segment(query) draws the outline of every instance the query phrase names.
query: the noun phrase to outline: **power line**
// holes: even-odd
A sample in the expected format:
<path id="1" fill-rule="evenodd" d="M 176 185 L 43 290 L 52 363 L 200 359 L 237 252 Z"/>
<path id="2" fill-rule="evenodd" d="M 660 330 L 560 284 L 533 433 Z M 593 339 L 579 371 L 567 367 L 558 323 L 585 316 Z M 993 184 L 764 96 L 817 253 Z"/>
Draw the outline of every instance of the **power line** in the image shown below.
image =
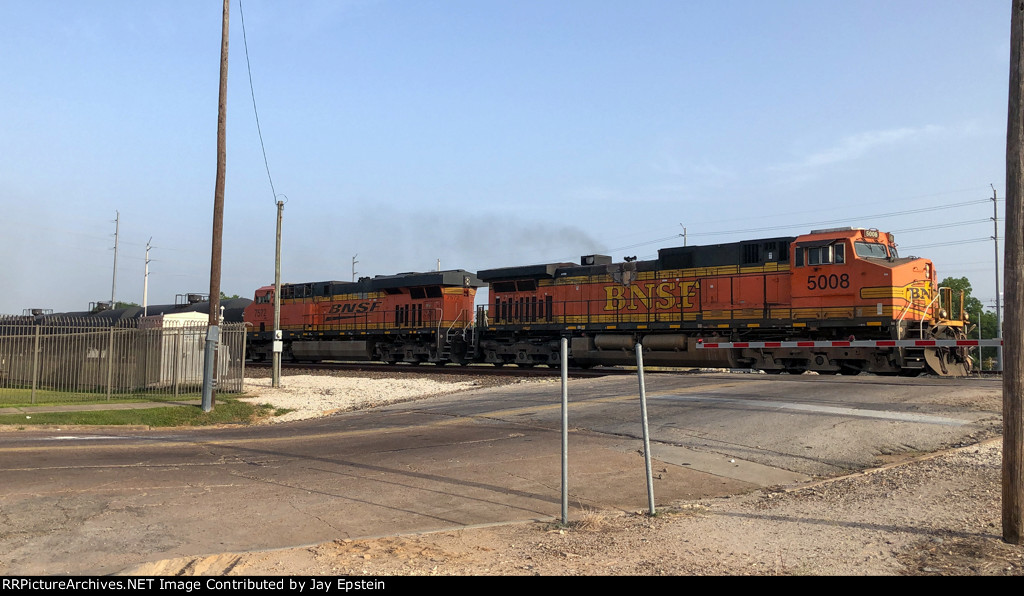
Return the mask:
<path id="1" fill-rule="evenodd" d="M 948 241 L 924 245 L 918 245 L 903 247 L 899 247 L 903 250 L 926 248 L 949 246 L 991 241 L 991 237 L 986 237 L 984 238 L 972 239 L 957 241 Z"/>
<path id="2" fill-rule="evenodd" d="M 933 211 L 985 203 L 989 203 L 992 199 L 982 199 L 957 203 L 878 214 L 829 220 L 798 224 L 789 224 L 777 226 L 713 232 L 699 232 L 689 234 L 705 236 L 744 233 L 751 233 L 798 228 L 803 229 L 813 228 L 815 226 L 845 223 L 855 219 L 880 219 Z"/>
<path id="3" fill-rule="evenodd" d="M 988 223 L 992 218 L 985 218 L 983 219 L 961 222 L 942 224 L 897 230 L 891 230 L 892 233 L 904 233 L 940 229 L 970 225 L 981 223 Z"/>
<path id="4" fill-rule="evenodd" d="M 852 220 L 879 219 L 961 207 L 985 203 L 989 203 L 992 199 L 981 199 L 928 207 L 871 215 L 860 216 L 798 224 L 788 224 L 776 226 L 709 232 L 687 233 L 693 236 L 710 236 L 740 234 L 750 234 L 771 231 L 798 229 L 805 230 L 824 225 L 831 225 L 848 222 Z M 605 252 L 613 253 L 665 242 L 681 237 L 680 233 L 675 235 L 615 248 L 605 249 Z M 906 232 L 962 226 L 991 221 L 987 218 L 980 220 L 975 220 L 900 230 L 894 232 Z M 916 246 L 910 248 L 921 248 L 954 244 L 948 242 L 926 246 Z M 971 240 L 962 243 L 973 243 L 981 240 Z"/>
<path id="5" fill-rule="evenodd" d="M 258 133 L 268 176 L 275 203 L 277 202 L 277 194 L 274 188 L 261 130 L 256 103 L 250 65 L 244 21 L 244 14 L 242 10 L 242 1 L 239 0 L 239 9 L 243 34 L 243 42 L 247 64 L 247 68 L 250 87 Z"/>

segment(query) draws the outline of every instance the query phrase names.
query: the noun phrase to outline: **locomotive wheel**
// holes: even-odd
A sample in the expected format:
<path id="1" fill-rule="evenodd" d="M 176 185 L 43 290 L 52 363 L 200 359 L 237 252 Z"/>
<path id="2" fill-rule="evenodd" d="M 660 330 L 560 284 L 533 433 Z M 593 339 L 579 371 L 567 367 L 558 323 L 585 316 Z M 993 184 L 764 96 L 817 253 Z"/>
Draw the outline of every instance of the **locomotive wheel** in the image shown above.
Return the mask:
<path id="1" fill-rule="evenodd" d="M 925 360 L 931 370 L 940 376 L 959 377 L 969 376 L 970 370 L 970 365 L 968 361 L 958 361 L 950 350 L 945 348 L 937 348 L 925 350 Z"/>
<path id="2" fill-rule="evenodd" d="M 926 348 L 924 352 L 925 362 L 932 372 L 940 376 L 957 377 L 969 376 L 971 369 L 971 365 L 964 348 Z M 935 339 L 964 339 L 962 330 L 958 331 L 944 327 L 933 333 Z"/>

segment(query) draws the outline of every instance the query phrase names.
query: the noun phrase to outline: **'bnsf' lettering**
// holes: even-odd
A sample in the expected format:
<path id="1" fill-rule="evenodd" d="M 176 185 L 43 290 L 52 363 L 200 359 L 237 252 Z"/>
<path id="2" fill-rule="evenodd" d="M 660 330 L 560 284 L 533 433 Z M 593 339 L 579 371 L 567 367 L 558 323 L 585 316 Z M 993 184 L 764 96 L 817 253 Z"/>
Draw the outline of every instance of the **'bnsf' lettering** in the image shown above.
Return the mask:
<path id="1" fill-rule="evenodd" d="M 326 314 L 358 314 L 372 312 L 378 309 L 381 303 L 368 301 L 366 302 L 334 304 L 327 310 Z"/>
<path id="2" fill-rule="evenodd" d="M 635 283 L 628 286 L 611 285 L 603 287 L 606 295 L 605 311 L 636 310 L 642 306 L 644 309 L 665 310 L 677 309 L 680 305 L 684 308 L 694 308 L 694 298 L 699 288 L 699 282 L 693 281 L 685 282 L 667 282 L 639 284 Z"/>
<path id="3" fill-rule="evenodd" d="M 906 289 L 906 298 L 910 301 L 921 301 L 928 302 L 931 298 L 931 293 L 928 288 L 912 287 Z"/>

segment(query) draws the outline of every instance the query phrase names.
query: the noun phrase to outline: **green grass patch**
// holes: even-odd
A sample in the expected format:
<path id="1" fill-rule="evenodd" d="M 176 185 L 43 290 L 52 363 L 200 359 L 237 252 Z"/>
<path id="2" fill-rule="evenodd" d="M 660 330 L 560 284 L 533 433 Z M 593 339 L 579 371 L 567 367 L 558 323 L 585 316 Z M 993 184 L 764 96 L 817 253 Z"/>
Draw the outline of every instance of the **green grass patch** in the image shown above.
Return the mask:
<path id="1" fill-rule="evenodd" d="M 162 402 L 195 399 L 200 397 L 201 392 L 181 392 L 177 395 L 170 393 L 155 393 L 141 392 L 126 394 L 114 393 L 108 401 L 105 392 L 75 392 L 44 390 L 37 390 L 33 401 L 31 389 L 24 389 L 0 388 L 0 407 L 24 407 L 50 405 L 63 405 L 105 403 Z"/>
<path id="2" fill-rule="evenodd" d="M 191 405 L 137 409 L 36 413 L 0 415 L 0 425 L 23 427 L 43 425 L 92 425 L 105 426 L 138 425 L 155 427 L 198 426 L 230 424 L 245 425 L 252 424 L 264 418 L 280 415 L 289 411 L 266 404 L 254 404 L 231 398 L 218 397 L 212 410 L 205 413 L 199 405 Z"/>

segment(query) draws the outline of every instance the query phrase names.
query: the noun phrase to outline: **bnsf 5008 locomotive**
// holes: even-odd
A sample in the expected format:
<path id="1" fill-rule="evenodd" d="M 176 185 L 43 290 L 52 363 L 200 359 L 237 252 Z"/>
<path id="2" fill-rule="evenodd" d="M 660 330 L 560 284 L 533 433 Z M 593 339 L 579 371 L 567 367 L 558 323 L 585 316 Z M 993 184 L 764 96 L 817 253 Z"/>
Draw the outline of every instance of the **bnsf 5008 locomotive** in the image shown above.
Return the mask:
<path id="1" fill-rule="evenodd" d="M 871 230 L 844 228 L 814 231 L 809 234 L 713 245 L 664 248 L 655 260 L 614 262 L 606 255 L 583 256 L 580 264 L 560 263 L 491 269 L 472 274 L 462 271 L 411 274 L 362 280 L 354 283 L 328 282 L 282 286 L 281 326 L 286 354 L 298 360 L 349 359 L 416 362 L 481 362 L 527 366 L 559 363 L 560 338 L 569 338 L 571 363 L 581 366 L 632 364 L 636 343 L 643 345 L 645 362 L 653 365 L 739 367 L 792 372 L 915 374 L 928 369 L 940 375 L 964 375 L 970 371 L 965 348 L 881 346 L 833 348 L 816 345 L 829 340 L 962 339 L 965 334 L 965 320 L 948 316 L 964 310 L 948 288 L 937 288 L 935 269 L 929 259 L 898 257 L 893 235 Z M 249 348 L 259 357 L 269 355 L 273 287 L 260 288 L 245 317 L 253 324 Z M 699 350 L 704 342 L 774 342 L 781 345 Z M 471 316 L 476 287 L 489 286 L 489 305 Z"/>

